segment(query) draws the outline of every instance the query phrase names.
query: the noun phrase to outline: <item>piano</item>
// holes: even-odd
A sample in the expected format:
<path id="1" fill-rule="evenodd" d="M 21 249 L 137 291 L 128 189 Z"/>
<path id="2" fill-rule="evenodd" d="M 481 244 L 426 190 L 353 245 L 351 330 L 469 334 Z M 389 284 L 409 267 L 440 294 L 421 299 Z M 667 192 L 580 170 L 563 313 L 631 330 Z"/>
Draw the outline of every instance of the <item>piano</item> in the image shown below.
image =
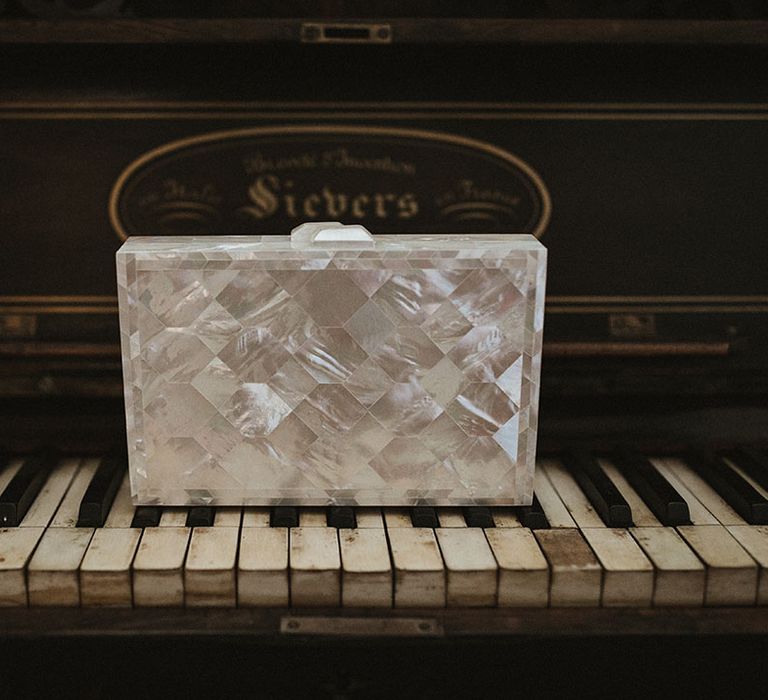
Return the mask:
<path id="1" fill-rule="evenodd" d="M 461 3 L 322 2 L 311 13 L 297 3 L 16 1 L 0 3 L 0 204 L 3 226 L 0 262 L 0 687 L 26 698 L 71 680 L 85 697 L 198 692 L 298 697 L 485 696 L 501 692 L 650 694 L 753 691 L 763 682 L 768 626 L 768 308 L 764 230 L 768 14 L 757 3 L 601 2 L 479 3 L 470 10 Z M 284 233 L 301 220 L 358 219 L 374 232 L 527 231 L 540 237 L 550 256 L 536 496 L 530 507 L 162 507 L 132 505 L 127 478 L 113 255 L 124 236 L 141 233 Z"/>

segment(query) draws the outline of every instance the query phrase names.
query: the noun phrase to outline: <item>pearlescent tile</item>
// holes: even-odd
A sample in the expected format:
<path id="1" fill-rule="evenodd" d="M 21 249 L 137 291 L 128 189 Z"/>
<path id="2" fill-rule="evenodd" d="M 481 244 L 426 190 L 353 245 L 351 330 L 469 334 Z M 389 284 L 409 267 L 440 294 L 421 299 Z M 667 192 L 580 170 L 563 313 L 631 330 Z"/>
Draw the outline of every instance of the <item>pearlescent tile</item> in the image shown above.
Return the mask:
<path id="1" fill-rule="evenodd" d="M 365 406 L 369 407 L 381 398 L 392 385 L 393 381 L 379 365 L 369 358 L 353 372 L 343 385 Z"/>
<path id="2" fill-rule="evenodd" d="M 131 238 L 118 253 L 118 284 L 132 490 L 137 503 L 200 504 L 413 505 L 517 504 L 531 502 L 536 435 L 546 252 L 530 235 L 427 236 L 389 235 L 361 243 L 293 245 L 287 236 L 192 238 Z"/>
<path id="3" fill-rule="evenodd" d="M 395 383 L 385 395 L 370 408 L 371 415 L 383 426 L 392 432 L 401 435 L 417 435 L 440 415 L 443 409 L 438 404 L 426 391 L 416 378 L 412 377 L 408 383 Z"/>
<path id="4" fill-rule="evenodd" d="M 368 356 L 352 337 L 342 328 L 319 328 L 313 337 L 300 347 L 295 354 L 295 358 L 302 366 L 317 382 L 327 384 L 342 383 L 346 381 L 358 367 L 366 361 Z"/>

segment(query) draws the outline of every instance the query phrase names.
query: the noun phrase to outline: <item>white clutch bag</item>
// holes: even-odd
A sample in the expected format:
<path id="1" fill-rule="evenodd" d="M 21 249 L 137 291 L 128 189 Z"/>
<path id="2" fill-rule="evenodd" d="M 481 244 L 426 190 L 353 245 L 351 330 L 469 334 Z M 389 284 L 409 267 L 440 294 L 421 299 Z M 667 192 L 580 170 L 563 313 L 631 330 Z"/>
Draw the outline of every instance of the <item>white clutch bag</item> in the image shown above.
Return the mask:
<path id="1" fill-rule="evenodd" d="M 528 504 L 532 500 L 547 250 L 531 235 L 370 235 L 363 227 L 334 224 L 301 225 L 290 236 L 218 237 L 138 237 L 129 239 L 116 253 L 131 488 L 136 504 L 305 505 L 417 505 Z"/>

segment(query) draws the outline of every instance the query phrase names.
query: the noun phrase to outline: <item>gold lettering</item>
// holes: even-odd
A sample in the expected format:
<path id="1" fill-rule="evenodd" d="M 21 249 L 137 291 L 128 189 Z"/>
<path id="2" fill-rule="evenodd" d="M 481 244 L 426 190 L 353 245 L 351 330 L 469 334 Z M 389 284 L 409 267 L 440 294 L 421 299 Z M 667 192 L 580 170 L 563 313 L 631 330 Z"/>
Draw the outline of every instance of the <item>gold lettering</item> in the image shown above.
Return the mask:
<path id="1" fill-rule="evenodd" d="M 332 192 L 328 186 L 324 186 L 321 191 L 322 196 L 325 200 L 326 206 L 326 212 L 329 217 L 334 218 L 343 216 L 346 212 L 347 208 L 347 196 L 343 193 L 336 194 Z"/>
<path id="2" fill-rule="evenodd" d="M 304 214 L 308 217 L 314 217 L 318 216 L 316 207 L 320 200 L 319 196 L 315 194 L 309 194 L 304 200 L 303 206 Z"/>
<path id="3" fill-rule="evenodd" d="M 399 197 L 397 201 L 398 213 L 398 217 L 402 219 L 408 219 L 418 214 L 419 208 L 417 199 L 413 193 L 405 193 Z"/>
<path id="4" fill-rule="evenodd" d="M 351 212 L 354 217 L 358 219 L 362 219 L 366 216 L 366 212 L 364 206 L 369 203 L 370 197 L 365 194 L 360 194 L 352 199 L 351 206 Z"/>
<path id="5" fill-rule="evenodd" d="M 256 219 L 262 219 L 267 218 L 273 215 L 277 209 L 278 205 L 278 200 L 274 193 L 280 189 L 279 179 L 273 175 L 259 176 L 249 189 L 248 195 L 253 205 L 244 207 L 240 209 Z"/>

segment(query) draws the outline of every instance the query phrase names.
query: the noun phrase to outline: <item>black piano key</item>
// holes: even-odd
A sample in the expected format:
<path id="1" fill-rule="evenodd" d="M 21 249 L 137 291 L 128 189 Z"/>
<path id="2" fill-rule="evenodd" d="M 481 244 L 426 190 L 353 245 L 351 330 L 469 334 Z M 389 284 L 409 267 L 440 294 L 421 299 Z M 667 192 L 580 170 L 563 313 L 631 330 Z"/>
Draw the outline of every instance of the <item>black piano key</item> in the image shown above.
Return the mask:
<path id="1" fill-rule="evenodd" d="M 340 528 L 345 528 L 347 529 L 356 527 L 356 517 L 353 507 L 337 506 L 329 506 L 327 510 L 327 523 L 329 527 Z"/>
<path id="2" fill-rule="evenodd" d="M 531 506 L 521 506 L 516 509 L 518 518 L 523 526 L 533 530 L 538 529 L 548 529 L 550 525 L 542 507 L 536 495 L 534 494 Z"/>
<path id="3" fill-rule="evenodd" d="M 563 462 L 581 488 L 600 517 L 608 527 L 624 528 L 632 526 L 632 516 L 630 506 L 596 461 L 588 452 L 577 451 L 565 455 Z"/>
<path id="4" fill-rule="evenodd" d="M 298 527 L 299 521 L 298 509 L 294 506 L 276 506 L 271 509 L 270 518 L 270 527 Z"/>
<path id="5" fill-rule="evenodd" d="M 411 522 L 414 527 L 421 527 L 434 528 L 439 527 L 439 522 L 435 508 L 430 506 L 415 506 L 411 508 Z"/>
<path id="6" fill-rule="evenodd" d="M 749 476 L 754 481 L 765 490 L 768 490 L 768 455 L 754 448 L 742 448 L 738 450 L 727 454 L 727 456 Z"/>
<path id="7" fill-rule="evenodd" d="M 464 508 L 464 516 L 467 526 L 471 527 L 488 528 L 496 527 L 495 525 L 490 508 L 479 506 L 469 506 Z"/>
<path id="8" fill-rule="evenodd" d="M 686 460 L 693 468 L 720 496 L 726 503 L 748 523 L 752 525 L 763 525 L 768 524 L 768 501 L 747 481 L 719 457 L 706 450 L 692 450 L 686 456 Z"/>
<path id="9" fill-rule="evenodd" d="M 77 525 L 79 527 L 102 527 L 127 470 L 127 456 L 122 452 L 116 452 L 108 455 L 102 459 L 81 501 Z"/>
<path id="10" fill-rule="evenodd" d="M 0 495 L 0 527 L 15 527 L 19 525 L 32 503 L 39 493 L 56 461 L 55 453 L 51 452 L 44 452 L 26 459 L 20 468 Z"/>
<path id="11" fill-rule="evenodd" d="M 665 526 L 676 526 L 690 524 L 690 516 L 688 504 L 683 498 L 649 460 L 642 455 L 625 448 L 618 448 L 612 456 L 614 464 L 648 507 L 656 518 Z"/>
<path id="12" fill-rule="evenodd" d="M 194 506 L 189 509 L 186 521 L 186 527 L 211 527 L 214 525 L 215 515 L 215 508 L 210 506 Z"/>
<path id="13" fill-rule="evenodd" d="M 138 506 L 135 510 L 131 525 L 132 528 L 139 528 L 156 527 L 159 525 L 161 517 L 161 508 L 157 506 Z"/>

